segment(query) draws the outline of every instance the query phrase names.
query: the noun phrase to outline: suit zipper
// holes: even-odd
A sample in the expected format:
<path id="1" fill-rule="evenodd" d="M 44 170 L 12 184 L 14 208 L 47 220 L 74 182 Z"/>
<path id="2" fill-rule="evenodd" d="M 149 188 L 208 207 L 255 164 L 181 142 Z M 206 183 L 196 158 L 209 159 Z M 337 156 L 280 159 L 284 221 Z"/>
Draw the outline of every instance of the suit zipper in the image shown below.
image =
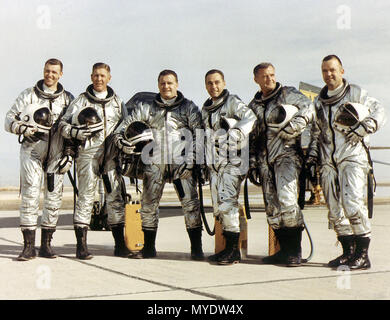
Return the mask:
<path id="1" fill-rule="evenodd" d="M 169 148 L 168 133 L 168 129 L 167 131 L 168 125 L 168 111 L 166 110 L 164 110 L 165 114 L 165 131 L 164 136 L 165 134 L 165 140 L 166 150 L 164 150 L 164 159 L 166 154 L 167 163 L 168 179 L 168 180 L 170 183 L 172 182 L 171 169 L 169 155 Z"/>
<path id="2" fill-rule="evenodd" d="M 329 107 L 328 116 L 329 127 L 332 133 L 332 138 L 333 150 L 331 154 L 332 163 L 333 163 L 337 176 L 338 178 L 339 174 L 337 164 L 334 157 L 335 156 L 336 148 L 336 143 L 335 132 L 332 126 L 332 114 L 331 109 L 332 105 L 327 106 Z M 337 192 L 340 192 L 339 178 L 336 179 L 336 184 Z"/>
<path id="3" fill-rule="evenodd" d="M 268 137 L 267 135 L 268 127 L 265 120 L 266 116 L 266 105 L 264 105 L 263 118 L 263 122 L 265 129 L 265 137 L 266 141 L 265 142 L 266 158 L 267 166 L 270 167 L 271 167 L 269 162 L 269 158 L 268 143 L 267 144 Z"/>

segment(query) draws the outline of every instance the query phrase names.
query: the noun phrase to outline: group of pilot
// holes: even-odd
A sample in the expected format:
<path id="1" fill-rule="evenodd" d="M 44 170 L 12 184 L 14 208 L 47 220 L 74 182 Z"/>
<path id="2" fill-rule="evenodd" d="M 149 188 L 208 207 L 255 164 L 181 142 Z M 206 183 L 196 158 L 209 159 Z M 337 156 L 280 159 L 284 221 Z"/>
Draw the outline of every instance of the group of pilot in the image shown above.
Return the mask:
<path id="1" fill-rule="evenodd" d="M 111 68 L 105 63 L 93 64 L 90 85 L 76 99 L 58 82 L 63 74 L 63 63 L 57 59 L 50 59 L 44 64 L 43 79 L 21 93 L 5 116 L 5 131 L 18 135 L 20 144 L 20 179 L 21 186 L 20 225 L 25 245 L 17 260 L 26 261 L 36 257 L 35 235 L 38 224 L 39 201 L 42 179 L 44 184 L 44 198 L 41 224 L 41 243 L 38 255 L 45 258 L 57 258 L 50 243 L 57 225 L 62 198 L 64 175 L 74 164 L 77 172 L 78 194 L 73 220 L 77 243 L 76 258 L 84 260 L 93 258 L 87 247 L 87 237 L 98 180 L 103 178 L 108 221 L 115 243 L 114 256 L 134 258 L 152 258 L 157 256 L 155 243 L 159 220 L 159 205 L 165 184 L 172 182 L 183 209 L 185 224 L 191 247 L 191 259 L 200 261 L 205 259 L 202 247 L 202 225 L 199 196 L 196 188 L 198 181 L 209 181 L 214 216 L 221 224 L 226 245 L 222 251 L 208 257 L 209 261 L 222 265 L 236 264 L 241 260 L 239 245 L 240 227 L 239 216 L 240 206 L 239 201 L 240 187 L 246 177 L 256 180 L 262 188 L 267 220 L 280 245 L 280 251 L 262 259 L 263 263 L 299 267 L 302 263 L 301 238 L 305 226 L 302 211 L 298 203 L 299 177 L 302 168 L 315 166 L 319 168 L 321 185 L 328 208 L 328 220 L 343 248 L 343 253 L 328 263 L 328 267 L 348 266 L 351 270 L 371 268 L 368 252 L 371 235 L 371 228 L 366 200 L 367 177 L 372 171 L 368 138 L 385 124 L 386 118 L 382 103 L 368 95 L 366 90 L 345 80 L 342 62 L 336 55 L 329 55 L 322 59 L 321 70 L 325 85 L 313 102 L 294 87 L 284 86 L 276 81 L 275 67 L 269 62 L 259 63 L 253 70 L 254 80 L 259 86 L 259 90 L 248 105 L 227 90 L 223 72 L 214 68 L 205 74 L 205 86 L 209 96 L 201 109 L 178 90 L 178 75 L 172 70 L 162 70 L 157 79 L 159 93 L 139 92 L 126 105 L 108 84 L 111 79 Z M 126 193 L 123 176 L 131 176 L 122 164 L 126 163 L 133 167 L 136 161 L 136 177 L 142 180 L 141 214 L 144 245 L 142 250 L 134 253 L 127 248 L 124 237 Z M 302 154 L 301 135 L 306 128 L 310 128 L 310 143 L 306 153 Z"/>

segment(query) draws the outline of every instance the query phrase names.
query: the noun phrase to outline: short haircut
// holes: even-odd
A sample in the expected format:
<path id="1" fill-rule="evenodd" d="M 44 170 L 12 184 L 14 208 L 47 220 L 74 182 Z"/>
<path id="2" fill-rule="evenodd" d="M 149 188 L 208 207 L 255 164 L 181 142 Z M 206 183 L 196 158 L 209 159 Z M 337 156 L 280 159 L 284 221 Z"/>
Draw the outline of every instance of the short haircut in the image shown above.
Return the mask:
<path id="1" fill-rule="evenodd" d="M 257 72 L 262 69 L 267 69 L 268 67 L 272 67 L 274 70 L 275 68 L 272 63 L 268 62 L 263 62 L 259 64 L 253 69 L 253 73 L 256 77 Z"/>
<path id="2" fill-rule="evenodd" d="M 166 69 L 162 71 L 161 71 L 158 76 L 158 81 L 159 81 L 161 77 L 168 75 L 173 75 L 175 78 L 177 83 L 178 81 L 178 77 L 175 71 L 167 69 Z"/>
<path id="3" fill-rule="evenodd" d="M 327 56 L 323 58 L 322 62 L 328 61 L 332 59 L 336 59 L 339 63 L 341 67 L 342 65 L 343 67 L 341 59 L 336 55 L 332 54 L 331 55 L 327 55 Z"/>
<path id="4" fill-rule="evenodd" d="M 45 67 L 47 64 L 54 65 L 59 65 L 62 73 L 63 68 L 63 64 L 60 60 L 55 58 L 52 58 L 50 59 L 45 62 Z"/>
<path id="5" fill-rule="evenodd" d="M 108 64 L 101 62 L 97 62 L 99 63 L 95 63 L 92 68 L 92 73 L 97 69 L 103 68 L 107 70 L 110 74 L 110 66 Z"/>
<path id="6" fill-rule="evenodd" d="M 225 80 L 224 77 L 224 73 L 220 70 L 216 69 L 212 69 L 208 71 L 205 76 L 205 81 L 209 75 L 217 73 L 221 75 L 222 79 Z"/>

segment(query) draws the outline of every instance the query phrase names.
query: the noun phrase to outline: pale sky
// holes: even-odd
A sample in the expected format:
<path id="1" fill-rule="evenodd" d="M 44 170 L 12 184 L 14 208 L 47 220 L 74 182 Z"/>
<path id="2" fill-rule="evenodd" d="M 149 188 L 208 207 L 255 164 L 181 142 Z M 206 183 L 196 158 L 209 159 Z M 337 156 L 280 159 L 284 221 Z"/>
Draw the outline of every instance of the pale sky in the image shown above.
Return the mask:
<path id="1" fill-rule="evenodd" d="M 111 66 L 112 74 L 111 86 L 125 102 L 135 93 L 141 91 L 157 91 L 157 76 L 160 71 L 167 68 L 175 70 L 179 77 L 179 90 L 200 107 L 208 97 L 204 85 L 204 74 L 214 67 L 224 71 L 229 91 L 238 95 L 244 102 L 249 103 L 258 88 L 253 81 L 252 67 L 265 60 L 275 64 L 277 80 L 283 84 L 298 87 L 300 81 L 323 87 L 320 67 L 322 58 L 329 54 L 337 54 L 343 61 L 346 79 L 368 90 L 369 94 L 382 102 L 387 112 L 389 120 L 385 127 L 371 138 L 371 146 L 389 146 L 390 127 L 390 99 L 388 87 L 390 83 L 390 22 L 388 16 L 390 12 L 389 0 L 371 1 L 329 1 L 203 0 L 83 1 L 30 1 L 0 0 L 0 57 L 2 74 L 0 96 L 1 106 L 0 121 L 4 124 L 4 116 L 22 90 L 35 84 L 42 77 L 43 63 L 50 58 L 60 58 L 64 64 L 64 74 L 60 81 L 65 88 L 76 96 L 83 92 L 90 82 L 91 67 L 96 62 L 106 62 Z M 19 146 L 16 136 L 6 132 L 2 126 L 0 133 L 0 187 L 19 184 Z M 390 181 L 390 167 L 379 164 L 375 166 L 377 181 Z M 390 163 L 390 150 L 372 152 L 372 158 Z"/>

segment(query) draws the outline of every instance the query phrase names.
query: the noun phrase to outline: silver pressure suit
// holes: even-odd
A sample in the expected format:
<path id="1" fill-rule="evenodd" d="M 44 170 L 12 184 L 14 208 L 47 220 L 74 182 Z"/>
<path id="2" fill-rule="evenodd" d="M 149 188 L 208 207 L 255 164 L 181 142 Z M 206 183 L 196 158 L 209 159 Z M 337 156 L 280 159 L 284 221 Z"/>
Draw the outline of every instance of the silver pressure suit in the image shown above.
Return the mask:
<path id="1" fill-rule="evenodd" d="M 300 141 L 300 135 L 309 123 L 313 122 L 314 114 L 314 106 L 309 99 L 293 87 L 283 86 L 278 82 L 276 88 L 268 96 L 264 96 L 262 92 L 257 93 L 249 105 L 258 117 L 255 132 L 256 139 L 251 141 L 251 168 L 257 167 L 259 169 L 268 223 L 273 229 L 302 227 L 304 222 L 302 213 L 297 201 L 299 184 L 299 176 L 303 162 Z M 287 125 L 292 132 L 291 138 L 280 137 L 280 129 L 272 126 L 272 115 L 279 106 L 284 104 L 296 106 L 298 110 Z"/>
<path id="2" fill-rule="evenodd" d="M 34 87 L 26 89 L 20 94 L 11 108 L 7 113 L 5 119 L 5 130 L 12 133 L 17 134 L 21 133 L 16 130 L 22 123 L 19 115 L 25 111 L 27 106 L 31 104 L 36 104 L 47 107 L 50 109 L 52 119 L 54 123 L 49 132 L 36 141 L 28 139 L 24 139 L 21 145 L 20 152 L 20 176 L 21 190 L 20 223 L 22 230 L 26 229 L 35 230 L 37 227 L 40 191 L 43 177 L 44 181 L 44 200 L 41 227 L 48 229 L 55 229 L 57 224 L 59 211 L 61 206 L 63 187 L 63 174 L 58 174 L 58 169 L 63 143 L 63 139 L 58 130 L 58 121 L 73 98 L 71 94 L 63 89 L 62 85 L 58 83 L 58 88 L 56 92 L 52 93 L 45 92 L 43 88 L 43 80 L 39 80 Z M 49 193 L 47 182 L 47 173 L 54 175 L 54 190 Z"/>
<path id="3" fill-rule="evenodd" d="M 111 156 L 107 153 L 109 149 L 105 142 L 107 138 L 114 130 L 127 113 L 122 101 L 110 87 L 107 87 L 108 91 L 106 98 L 101 99 L 96 97 L 93 91 L 93 86 L 90 84 L 85 92 L 81 94 L 72 103 L 69 107 L 60 124 L 62 134 L 66 139 L 71 139 L 72 117 L 81 109 L 87 107 L 91 107 L 95 109 L 99 117 L 103 122 L 103 129 L 86 139 L 84 143 L 80 146 L 76 160 L 76 164 L 78 180 L 78 196 L 74 218 L 74 225 L 82 227 L 88 226 L 90 222 L 97 184 L 99 178 L 103 172 L 106 172 L 109 179 L 111 192 L 107 192 L 107 185 L 105 185 L 105 191 L 106 208 L 108 216 L 108 223 L 110 226 L 124 224 L 124 212 L 125 202 L 122 195 L 122 179 L 121 175 L 117 173 L 115 162 Z"/>
<path id="4" fill-rule="evenodd" d="M 355 235 L 369 237 L 371 230 L 365 198 L 366 190 L 367 175 L 371 167 L 369 162 L 368 145 L 368 135 L 376 132 L 386 122 L 383 106 L 375 99 L 368 96 L 367 91 L 356 85 L 350 84 L 344 78 L 342 92 L 330 98 L 327 94 L 327 85 L 323 88 L 320 94 L 315 100 L 315 106 L 317 115 L 315 124 L 312 129 L 312 140 L 309 150 L 309 156 L 317 158 L 320 164 L 321 185 L 329 210 L 328 217 L 330 228 L 334 228 L 338 236 Z M 335 128 L 335 115 L 341 106 L 347 102 L 363 104 L 368 110 L 368 116 L 361 121 L 367 134 L 363 140 L 355 144 L 350 142 L 347 138 L 347 134 Z"/>
<path id="5" fill-rule="evenodd" d="M 214 102 L 210 98 L 205 102 L 202 109 L 202 120 L 206 136 L 206 144 L 205 149 L 206 163 L 209 174 L 210 186 L 214 215 L 221 223 L 224 231 L 236 233 L 240 233 L 239 218 L 239 212 L 240 206 L 238 201 L 241 184 L 248 170 L 249 151 L 248 144 L 244 147 L 245 141 L 248 142 L 249 135 L 253 128 L 256 118 L 252 110 L 235 95 L 229 94 L 229 91 L 225 89 L 218 100 Z M 231 130 L 238 130 L 240 136 L 231 144 L 230 134 Z M 224 127 L 222 119 L 235 119 L 231 126 Z M 234 150 L 239 148 L 240 143 L 243 147 L 239 150 Z M 233 148 L 235 143 L 238 148 Z M 227 137 L 221 140 L 221 136 Z"/>
<path id="6" fill-rule="evenodd" d="M 199 109 L 193 102 L 185 98 L 179 90 L 178 96 L 172 105 L 164 104 L 159 93 L 151 96 L 151 93 L 141 92 L 134 96 L 126 118 L 117 129 L 115 133 L 123 135 L 128 125 L 136 121 L 144 122 L 152 130 L 154 141 L 147 145 L 142 152 L 143 169 L 142 173 L 143 187 L 141 206 L 142 229 L 147 230 L 154 230 L 158 229 L 159 211 L 159 203 L 162 196 L 164 187 L 166 182 L 173 182 L 177 194 L 181 202 L 184 215 L 185 223 L 187 229 L 197 228 L 202 226 L 199 208 L 199 201 L 196 189 L 196 181 L 193 176 L 180 180 L 180 175 L 184 169 L 192 170 L 195 162 L 195 155 L 196 151 L 195 142 L 196 131 L 201 128 L 201 117 Z"/>

